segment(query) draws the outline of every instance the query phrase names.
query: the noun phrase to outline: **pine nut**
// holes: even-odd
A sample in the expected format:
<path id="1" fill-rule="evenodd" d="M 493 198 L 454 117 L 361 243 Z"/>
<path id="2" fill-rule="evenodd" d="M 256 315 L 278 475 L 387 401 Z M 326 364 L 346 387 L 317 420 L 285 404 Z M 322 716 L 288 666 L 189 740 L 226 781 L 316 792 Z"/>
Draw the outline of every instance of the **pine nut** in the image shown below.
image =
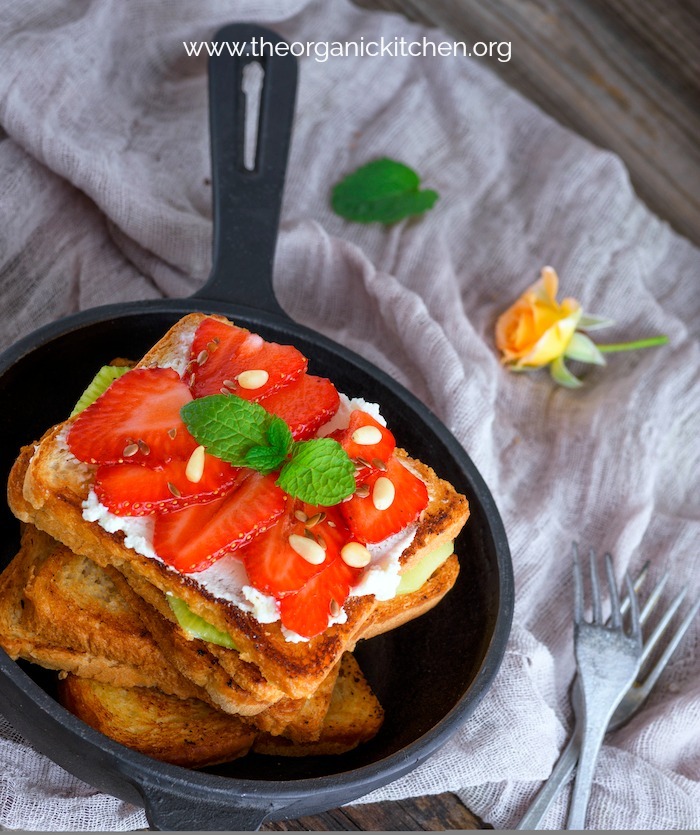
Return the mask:
<path id="1" fill-rule="evenodd" d="M 342 559 L 348 566 L 356 568 L 363 568 L 369 564 L 371 560 L 371 555 L 367 548 L 360 543 L 355 541 L 350 541 L 342 548 L 340 554 Z"/>
<path id="2" fill-rule="evenodd" d="M 325 560 L 326 555 L 324 550 L 316 541 L 297 534 L 293 534 L 289 536 L 289 545 L 295 552 L 309 563 L 313 565 L 321 565 Z"/>
<path id="3" fill-rule="evenodd" d="M 374 445 L 378 443 L 382 440 L 382 434 L 378 427 L 371 425 L 368 425 L 357 428 L 352 434 L 352 441 L 360 445 Z"/>
<path id="4" fill-rule="evenodd" d="M 393 503 L 395 496 L 395 487 L 390 479 L 383 476 L 378 478 L 374 485 L 372 495 L 372 499 L 375 509 L 382 511 L 388 509 Z"/>
<path id="5" fill-rule="evenodd" d="M 199 354 L 196 361 L 199 366 L 203 365 L 207 361 L 209 354 L 207 350 L 202 350 Z"/>
<path id="6" fill-rule="evenodd" d="M 236 379 L 241 388 L 248 390 L 252 390 L 257 389 L 265 385 L 269 379 L 269 375 L 267 371 L 260 369 L 246 370 L 237 376 Z"/>
<path id="7" fill-rule="evenodd" d="M 204 472 L 205 460 L 205 447 L 200 444 L 192 453 L 187 464 L 185 474 L 187 479 L 193 483 L 198 483 L 202 478 Z"/>

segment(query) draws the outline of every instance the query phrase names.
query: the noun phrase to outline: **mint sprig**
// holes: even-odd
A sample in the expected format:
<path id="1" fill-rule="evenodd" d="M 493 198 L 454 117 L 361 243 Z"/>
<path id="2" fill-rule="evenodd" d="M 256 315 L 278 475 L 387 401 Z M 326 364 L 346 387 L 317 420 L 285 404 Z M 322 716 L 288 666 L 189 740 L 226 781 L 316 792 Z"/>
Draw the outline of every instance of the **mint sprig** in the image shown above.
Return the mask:
<path id="1" fill-rule="evenodd" d="M 212 395 L 194 400 L 182 407 L 181 415 L 189 431 L 198 443 L 206 447 L 209 453 L 235 466 L 248 467 L 265 474 L 280 471 L 276 484 L 287 493 L 311 504 L 332 506 L 351 494 L 355 490 L 354 465 L 339 443 L 329 438 L 295 442 L 288 426 L 282 419 L 269 413 L 262 406 L 232 395 Z"/>
<path id="2" fill-rule="evenodd" d="M 420 176 L 407 165 L 388 158 L 380 158 L 361 167 L 347 176 L 332 188 L 331 204 L 335 213 L 349 220 L 362 223 L 379 222 L 385 224 L 393 224 L 406 217 L 421 214 L 432 207 L 438 198 L 437 192 L 430 190 L 420 190 Z"/>
<path id="3" fill-rule="evenodd" d="M 291 460 L 282 468 L 276 484 L 288 493 L 295 496 L 308 503 L 329 506 L 335 505 L 355 491 L 354 465 L 339 443 L 331 438 L 322 438 L 294 443 Z"/>

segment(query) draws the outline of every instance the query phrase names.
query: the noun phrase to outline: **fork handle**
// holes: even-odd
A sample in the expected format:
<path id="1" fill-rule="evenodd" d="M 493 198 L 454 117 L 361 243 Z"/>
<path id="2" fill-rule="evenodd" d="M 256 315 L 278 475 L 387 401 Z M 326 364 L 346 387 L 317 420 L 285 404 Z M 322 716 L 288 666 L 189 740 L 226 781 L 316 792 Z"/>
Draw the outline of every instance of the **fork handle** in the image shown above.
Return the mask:
<path id="1" fill-rule="evenodd" d="M 585 725 L 580 752 L 567 824 L 567 830 L 583 830 L 596 762 L 611 715 L 616 705 L 614 705 L 607 715 L 602 715 L 595 723 L 587 721 Z"/>
<path id="2" fill-rule="evenodd" d="M 539 830 L 543 820 L 552 803 L 561 789 L 568 781 L 576 765 L 580 750 L 580 738 L 577 727 L 563 750 L 550 775 L 537 794 L 529 808 L 517 826 L 516 830 Z"/>

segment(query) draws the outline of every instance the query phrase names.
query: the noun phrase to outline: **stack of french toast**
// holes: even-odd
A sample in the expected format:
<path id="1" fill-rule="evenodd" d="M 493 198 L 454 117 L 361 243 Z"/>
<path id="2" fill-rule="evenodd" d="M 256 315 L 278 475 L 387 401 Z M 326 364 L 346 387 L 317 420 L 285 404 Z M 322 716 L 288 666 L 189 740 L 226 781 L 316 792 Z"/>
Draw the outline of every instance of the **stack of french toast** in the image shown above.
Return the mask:
<path id="1" fill-rule="evenodd" d="M 343 753 L 372 738 L 382 728 L 383 710 L 352 654 L 356 644 L 404 624 L 434 607 L 453 586 L 460 568 L 452 544 L 468 517 L 468 501 L 429 467 L 400 449 L 375 406 L 336 393 L 331 381 L 309 375 L 305 358 L 291 346 L 277 346 L 219 317 L 192 314 L 183 318 L 134 366 L 122 362 L 72 416 L 20 451 L 8 483 L 9 506 L 22 524 L 21 550 L 0 576 L 0 646 L 11 656 L 57 671 L 59 700 L 74 714 L 109 737 L 154 758 L 193 768 L 225 762 L 251 752 L 284 756 Z"/>

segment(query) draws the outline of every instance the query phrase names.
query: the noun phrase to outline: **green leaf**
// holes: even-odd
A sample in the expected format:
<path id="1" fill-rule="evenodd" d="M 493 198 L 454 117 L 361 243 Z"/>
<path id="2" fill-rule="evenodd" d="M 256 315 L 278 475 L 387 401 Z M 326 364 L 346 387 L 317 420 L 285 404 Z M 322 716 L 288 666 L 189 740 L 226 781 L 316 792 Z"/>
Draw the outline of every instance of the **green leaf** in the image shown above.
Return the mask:
<path id="1" fill-rule="evenodd" d="M 614 320 L 607 318 L 583 313 L 579 321 L 577 327 L 588 331 L 597 330 L 611 326 L 615 324 Z"/>
<path id="2" fill-rule="evenodd" d="M 286 459 L 287 453 L 280 453 L 280 451 L 268 446 L 257 446 L 249 449 L 245 455 L 245 465 L 265 475 L 279 469 Z"/>
<path id="3" fill-rule="evenodd" d="M 564 355 L 566 358 L 597 365 L 605 365 L 606 361 L 602 354 L 590 338 L 583 334 L 575 332 L 572 337 L 567 347 Z"/>
<path id="4" fill-rule="evenodd" d="M 182 407 L 181 416 L 188 429 L 198 443 L 204 445 L 209 453 L 236 466 L 246 466 L 246 454 L 254 447 L 267 447 L 268 433 L 273 417 L 261 406 L 232 395 L 212 395 L 194 400 Z"/>
<path id="5" fill-rule="evenodd" d="M 392 224 L 406 217 L 421 214 L 431 208 L 438 198 L 438 194 L 431 190 L 420 190 L 420 178 L 410 167 L 385 157 L 364 165 L 346 177 L 333 187 L 331 201 L 333 210 L 339 215 L 349 220 L 364 223 L 378 222 L 386 224 Z"/>
<path id="6" fill-rule="evenodd" d="M 292 448 L 293 444 L 293 437 L 289 426 L 280 417 L 272 416 L 271 422 L 267 432 L 267 436 L 270 447 L 278 452 L 284 457 L 288 455 Z"/>
<path id="7" fill-rule="evenodd" d="M 311 504 L 330 506 L 335 505 L 354 492 L 355 486 L 355 466 L 338 442 L 328 437 L 295 443 L 291 459 L 282 469 L 276 484 L 286 492 Z"/>
<path id="8" fill-rule="evenodd" d="M 567 388 L 577 388 L 582 386 L 582 382 L 571 373 L 564 363 L 563 358 L 559 357 L 551 362 L 549 368 L 552 379 L 558 384 Z"/>

